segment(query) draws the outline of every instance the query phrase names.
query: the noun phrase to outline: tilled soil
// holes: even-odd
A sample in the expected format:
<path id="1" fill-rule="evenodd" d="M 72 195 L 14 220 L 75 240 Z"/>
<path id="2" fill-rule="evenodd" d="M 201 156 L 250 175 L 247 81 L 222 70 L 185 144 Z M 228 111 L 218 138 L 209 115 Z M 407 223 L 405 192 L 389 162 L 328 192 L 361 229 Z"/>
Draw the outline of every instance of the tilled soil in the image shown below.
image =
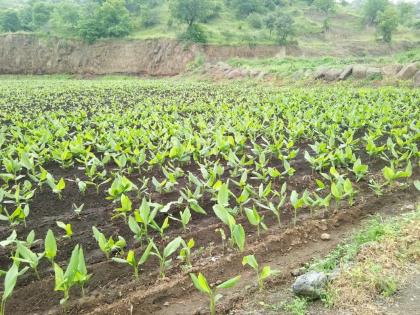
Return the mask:
<path id="1" fill-rule="evenodd" d="M 245 218 L 239 219 L 247 232 L 247 244 L 245 252 L 241 253 L 222 246 L 219 236 L 214 230 L 222 226 L 218 219 L 211 215 L 205 216 L 194 216 L 188 233 L 183 233 L 181 227 L 173 226 L 168 233 L 168 240 L 180 235 L 185 239 L 194 238 L 196 245 L 192 270 L 185 271 L 180 262 L 174 259 L 173 266 L 167 273 L 167 279 L 158 279 L 158 261 L 152 258 L 141 268 L 139 280 L 134 280 L 130 268 L 110 261 L 106 261 L 92 236 L 91 227 L 95 225 L 106 231 L 107 236 L 111 233 L 122 235 L 128 240 L 132 239 L 131 233 L 124 222 L 118 220 L 110 221 L 112 206 L 93 207 L 86 209 L 80 217 L 69 212 L 57 215 L 45 213 L 39 218 L 34 219 L 29 225 L 37 228 L 37 232 L 46 230 L 57 220 L 72 222 L 75 230 L 75 236 L 70 240 L 59 240 L 59 264 L 66 265 L 62 261 L 68 259 L 71 251 L 75 244 L 82 244 L 86 252 L 86 257 L 92 277 L 86 288 L 87 295 L 81 298 L 79 287 L 72 291 L 70 300 L 65 308 L 59 306 L 61 292 L 54 292 L 54 280 L 52 268 L 46 262 L 39 268 L 42 280 L 38 281 L 29 271 L 20 281 L 12 299 L 8 300 L 7 313 L 12 314 L 58 314 L 62 313 L 77 314 L 191 314 L 206 312 L 206 298 L 192 287 L 188 272 L 201 272 L 214 284 L 240 274 L 242 278 L 240 284 L 227 292 L 222 292 L 225 296 L 220 305 L 220 312 L 226 312 L 240 306 L 254 291 L 255 274 L 241 265 L 243 255 L 254 253 L 261 264 L 268 264 L 282 273 L 270 282 L 272 286 L 290 281 L 290 271 L 314 257 L 324 255 L 340 242 L 364 217 L 370 214 L 394 211 L 394 205 L 415 200 L 417 193 L 413 187 L 407 188 L 396 187 L 379 199 L 367 191 L 360 194 L 359 202 L 351 207 L 345 205 L 324 217 L 322 214 L 312 215 L 303 211 L 295 228 L 291 223 L 292 214 L 289 208 L 283 215 L 282 226 L 278 227 L 274 218 L 267 213 L 265 221 L 270 228 L 258 238 L 254 227 L 248 225 Z M 320 241 L 320 235 L 326 230 L 333 237 L 329 242 Z M 142 248 L 131 241 L 128 248 Z M 167 242 L 156 238 L 158 244 Z"/>

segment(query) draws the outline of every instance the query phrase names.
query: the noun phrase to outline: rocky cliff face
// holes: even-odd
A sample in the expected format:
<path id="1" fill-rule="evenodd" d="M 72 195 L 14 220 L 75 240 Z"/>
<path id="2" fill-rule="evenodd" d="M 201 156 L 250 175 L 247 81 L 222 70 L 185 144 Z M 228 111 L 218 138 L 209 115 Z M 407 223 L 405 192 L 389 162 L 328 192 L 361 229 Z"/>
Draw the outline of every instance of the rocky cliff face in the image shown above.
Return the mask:
<path id="1" fill-rule="evenodd" d="M 185 70 L 188 64 L 193 61 L 198 55 L 202 55 L 209 61 L 225 60 L 234 57 L 270 57 L 278 55 L 286 56 L 287 52 L 286 47 L 270 46 L 261 46 L 257 47 L 245 46 L 212 46 L 186 45 L 173 40 L 166 39 L 137 41 L 117 40 L 101 42 L 91 45 L 76 41 L 57 39 L 42 39 L 34 36 L 13 34 L 0 36 L 0 74 L 48 74 L 63 73 L 100 75 L 105 74 L 140 74 L 156 76 L 167 76 L 179 74 Z"/>
<path id="2" fill-rule="evenodd" d="M 302 50 L 298 47 L 264 46 L 252 46 L 186 45 L 170 39 L 138 40 L 118 40 L 102 41 L 91 45 L 78 41 L 49 38 L 45 39 L 23 34 L 11 34 L 7 35 L 0 35 L 0 74 L 54 74 L 59 73 L 100 75 L 105 74 L 130 74 L 160 76 L 169 76 L 178 74 L 186 70 L 188 64 L 193 61 L 198 55 L 204 56 L 207 62 L 224 61 L 234 57 L 251 58 L 256 57 L 260 58 L 294 56 L 318 56 L 323 55 L 323 51 L 312 51 L 308 49 Z M 344 53 L 352 56 L 352 51 L 346 48 Z M 337 56 L 344 52 L 337 50 Z M 327 55 L 334 55 L 330 51 Z"/>

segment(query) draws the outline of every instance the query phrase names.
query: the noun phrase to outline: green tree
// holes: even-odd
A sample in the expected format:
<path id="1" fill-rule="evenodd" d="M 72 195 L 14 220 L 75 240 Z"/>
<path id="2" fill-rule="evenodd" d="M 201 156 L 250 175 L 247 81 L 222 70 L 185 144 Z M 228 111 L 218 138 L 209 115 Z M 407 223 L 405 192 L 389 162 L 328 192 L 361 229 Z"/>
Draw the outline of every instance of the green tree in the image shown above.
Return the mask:
<path id="1" fill-rule="evenodd" d="M 50 15 L 52 11 L 52 6 L 49 4 L 42 2 L 37 2 L 33 5 L 32 10 L 32 22 L 34 29 L 38 29 L 47 24 L 50 18 Z"/>
<path id="2" fill-rule="evenodd" d="M 313 3 L 313 4 L 318 10 L 322 11 L 326 15 L 332 12 L 334 12 L 335 8 L 335 0 L 315 0 Z"/>
<path id="3" fill-rule="evenodd" d="M 69 36 L 73 35 L 77 35 L 77 28 L 80 18 L 80 6 L 70 2 L 64 2 L 56 5 L 53 12 L 51 16 L 51 24 L 54 31 L 61 35 Z"/>
<path id="4" fill-rule="evenodd" d="M 237 16 L 240 17 L 246 17 L 252 13 L 262 13 L 264 10 L 264 6 L 262 1 L 260 0 L 232 0 L 231 2 L 231 6 L 234 10 L 235 11 Z"/>
<path id="5" fill-rule="evenodd" d="M 171 13 L 173 17 L 183 23 L 187 23 L 188 27 L 190 27 L 199 22 L 205 20 L 208 16 L 213 14 L 215 7 L 213 0 L 174 0 L 171 5 Z"/>
<path id="6" fill-rule="evenodd" d="M 330 15 L 331 13 L 335 11 L 335 0 L 316 0 L 312 3 L 317 9 L 324 13 L 325 17 L 323 23 L 323 29 L 324 31 L 328 31 L 330 27 L 329 23 Z"/>
<path id="7" fill-rule="evenodd" d="M 385 11 L 386 7 L 390 4 L 388 0 L 366 0 L 363 7 L 363 11 L 364 19 L 365 23 L 366 23 L 370 25 L 376 24 L 379 13 Z"/>
<path id="8" fill-rule="evenodd" d="M 19 10 L 18 14 L 21 26 L 22 29 L 26 31 L 32 31 L 33 27 L 32 12 L 32 8 L 30 5 L 26 5 L 21 9 Z"/>
<path id="9" fill-rule="evenodd" d="M 100 38 L 117 37 L 115 38 L 123 37 L 129 34 L 133 28 L 130 20 L 129 13 L 125 6 L 125 2 L 122 0 L 106 0 L 100 5 L 91 4 L 89 7 L 88 13 L 81 18 L 77 28 L 80 37 L 90 43 L 95 41 Z"/>
<path id="10" fill-rule="evenodd" d="M 408 25 L 412 24 L 416 16 L 416 7 L 414 3 L 403 2 L 399 2 L 397 6 L 398 11 L 399 15 L 399 20 L 400 24 Z"/>
<path id="11" fill-rule="evenodd" d="M 277 39 L 278 43 L 282 44 L 286 44 L 288 40 L 288 36 L 289 38 L 294 32 L 294 21 L 292 17 L 288 14 L 280 12 L 279 12 L 276 17 L 274 21 L 274 29 Z"/>
<path id="12" fill-rule="evenodd" d="M 397 29 L 398 25 L 399 18 L 397 10 L 392 6 L 387 7 L 384 11 L 379 13 L 377 19 L 377 26 L 378 30 L 382 37 L 384 41 L 388 43 L 392 41 L 392 33 Z"/>
<path id="13" fill-rule="evenodd" d="M 127 35 L 131 32 L 132 28 L 131 24 L 128 10 L 126 9 L 124 0 L 107 0 L 100 6 L 96 15 L 98 23 L 101 25 L 101 29 L 104 37 L 123 37 Z"/>
<path id="14" fill-rule="evenodd" d="M 20 21 L 17 12 L 14 10 L 7 10 L 5 11 L 0 13 L 0 28 L 2 31 L 9 32 L 15 32 L 21 29 Z"/>

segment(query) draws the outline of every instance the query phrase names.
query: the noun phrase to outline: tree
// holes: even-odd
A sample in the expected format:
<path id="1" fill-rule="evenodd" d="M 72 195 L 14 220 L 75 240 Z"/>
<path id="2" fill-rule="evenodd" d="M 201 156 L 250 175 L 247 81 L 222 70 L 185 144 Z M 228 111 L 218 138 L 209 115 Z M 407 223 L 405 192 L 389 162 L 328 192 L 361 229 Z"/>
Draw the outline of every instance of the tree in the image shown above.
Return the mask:
<path id="1" fill-rule="evenodd" d="M 32 23 L 34 28 L 37 29 L 45 25 L 49 21 L 51 12 L 52 12 L 52 6 L 46 3 L 42 2 L 37 2 L 33 5 L 32 10 Z"/>
<path id="2" fill-rule="evenodd" d="M 264 22 L 266 27 L 270 32 L 270 37 L 274 31 L 275 35 L 276 33 L 276 38 L 278 43 L 283 44 L 287 43 L 287 38 L 294 34 L 294 20 L 291 15 L 288 14 L 281 11 L 275 11 L 267 16 Z"/>
<path id="3" fill-rule="evenodd" d="M 263 10 L 264 12 L 264 7 L 262 1 L 260 0 L 232 0 L 232 1 L 231 5 L 235 12 L 238 17 L 246 17 L 252 13 L 262 13 Z"/>
<path id="4" fill-rule="evenodd" d="M 324 13 L 325 17 L 323 23 L 323 29 L 324 31 L 328 31 L 330 27 L 329 24 L 329 14 L 335 11 L 335 0 L 315 0 L 313 4 L 319 10 Z"/>
<path id="5" fill-rule="evenodd" d="M 128 10 L 126 9 L 124 0 L 107 0 L 100 6 L 96 15 L 98 23 L 101 25 L 102 32 L 105 37 L 123 37 L 127 35 L 131 32 L 132 28 L 130 21 L 129 14 Z"/>
<path id="6" fill-rule="evenodd" d="M 285 13 L 278 13 L 278 14 L 274 21 L 274 29 L 277 36 L 277 39 L 280 44 L 286 44 L 287 42 L 288 37 L 292 35 L 294 32 L 294 22 L 293 18 L 289 15 Z"/>
<path id="7" fill-rule="evenodd" d="M 0 28 L 2 31 L 9 32 L 15 32 L 21 29 L 20 21 L 17 12 L 13 10 L 7 10 L 1 13 L 0 14 Z"/>
<path id="8" fill-rule="evenodd" d="M 171 7 L 171 13 L 174 18 L 184 23 L 187 23 L 188 27 L 194 26 L 194 24 L 204 20 L 210 15 L 214 12 L 215 6 L 213 0 L 173 0 Z"/>
<path id="9" fill-rule="evenodd" d="M 416 5 L 413 3 L 404 2 L 400 2 L 397 6 L 399 15 L 399 22 L 402 24 L 407 25 L 411 25 L 416 16 Z"/>
<path id="10" fill-rule="evenodd" d="M 392 33 L 397 29 L 398 25 L 399 18 L 397 10 L 392 6 L 387 7 L 384 11 L 379 13 L 377 19 L 377 26 L 378 30 L 382 36 L 383 40 L 388 43 L 391 42 L 392 38 Z"/>
<path id="11" fill-rule="evenodd" d="M 52 27 L 58 34 L 65 35 L 77 35 L 77 28 L 80 18 L 80 7 L 74 3 L 68 2 L 64 2 L 56 5 L 53 12 L 51 16 L 51 23 Z"/>
<path id="12" fill-rule="evenodd" d="M 321 11 L 326 15 L 327 15 L 331 12 L 334 12 L 335 8 L 335 0 L 315 0 L 314 3 L 313 3 L 316 8 Z"/>
<path id="13" fill-rule="evenodd" d="M 363 11 L 364 19 L 365 23 L 366 23 L 370 25 L 376 24 L 379 13 L 385 11 L 386 7 L 390 4 L 388 0 L 366 0 L 363 7 Z"/>
<path id="14" fill-rule="evenodd" d="M 89 7 L 88 13 L 82 18 L 78 24 L 78 30 L 79 36 L 88 42 L 91 43 L 100 38 L 115 37 L 123 37 L 129 34 L 132 29 L 128 11 L 123 0 L 106 0 L 100 5 L 91 4 Z"/>

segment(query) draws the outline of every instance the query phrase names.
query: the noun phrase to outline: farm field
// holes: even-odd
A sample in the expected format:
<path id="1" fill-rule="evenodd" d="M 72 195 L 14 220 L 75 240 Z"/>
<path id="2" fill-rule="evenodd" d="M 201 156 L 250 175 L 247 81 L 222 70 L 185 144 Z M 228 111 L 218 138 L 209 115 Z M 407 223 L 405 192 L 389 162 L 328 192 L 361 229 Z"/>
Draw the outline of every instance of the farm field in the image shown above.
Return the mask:
<path id="1" fill-rule="evenodd" d="M 282 282 L 291 269 L 316 251 L 329 251 L 335 243 L 321 243 L 318 238 L 324 231 L 334 231 L 338 236 L 348 231 L 368 214 L 390 210 L 391 205 L 405 201 L 418 202 L 420 155 L 418 149 L 420 138 L 420 90 L 390 87 L 358 88 L 335 85 L 312 88 L 275 88 L 234 84 L 221 85 L 164 80 L 117 80 L 15 79 L 11 78 L 0 79 L 0 277 L 3 296 L 0 314 L 199 314 L 208 312 L 209 296 L 215 299 L 217 312 L 228 313 L 259 290 L 257 284 L 267 288 Z M 259 281 L 253 268 L 258 261 Z"/>

